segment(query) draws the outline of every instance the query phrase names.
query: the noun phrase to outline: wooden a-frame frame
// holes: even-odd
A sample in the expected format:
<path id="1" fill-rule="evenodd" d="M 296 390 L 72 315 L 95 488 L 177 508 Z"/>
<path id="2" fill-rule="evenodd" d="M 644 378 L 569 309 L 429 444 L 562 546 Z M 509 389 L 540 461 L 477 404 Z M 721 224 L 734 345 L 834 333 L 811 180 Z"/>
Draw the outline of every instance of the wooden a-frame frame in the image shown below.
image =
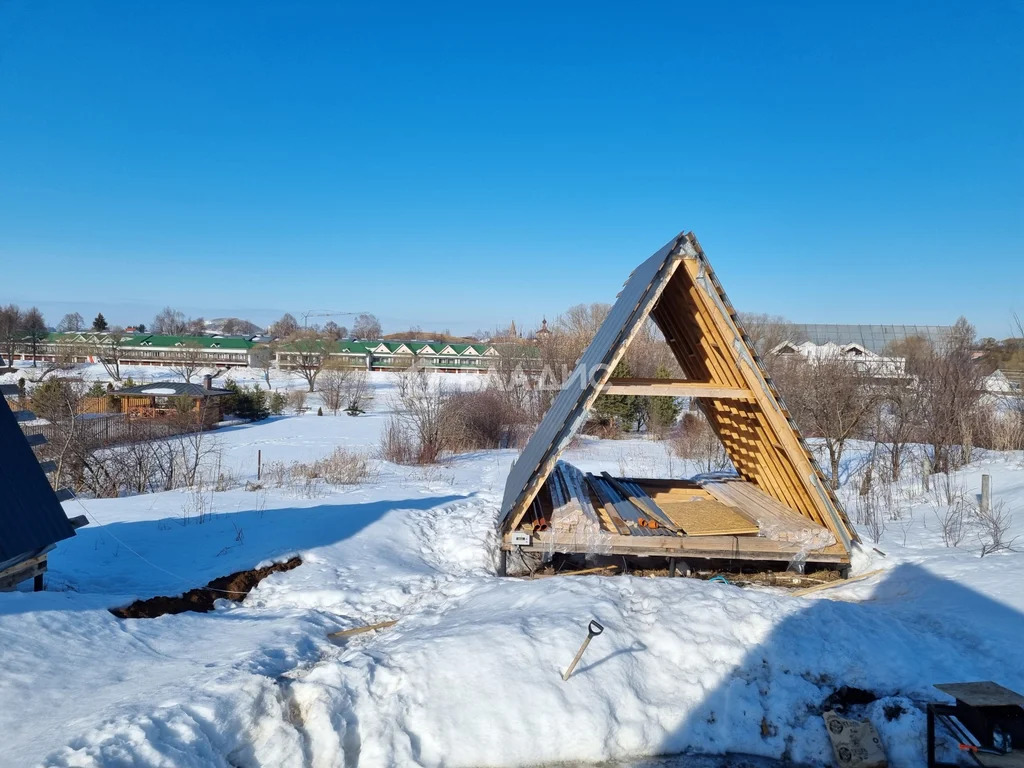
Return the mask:
<path id="1" fill-rule="evenodd" d="M 605 321 L 508 475 L 502 510 L 503 532 L 515 531 L 599 394 L 665 395 L 695 397 L 741 478 L 790 510 L 829 530 L 847 556 L 857 535 L 803 439 L 741 325 L 694 234 L 680 234 L 633 272 Z M 685 380 L 611 379 L 611 373 L 648 316 L 658 325 L 684 374 Z"/>

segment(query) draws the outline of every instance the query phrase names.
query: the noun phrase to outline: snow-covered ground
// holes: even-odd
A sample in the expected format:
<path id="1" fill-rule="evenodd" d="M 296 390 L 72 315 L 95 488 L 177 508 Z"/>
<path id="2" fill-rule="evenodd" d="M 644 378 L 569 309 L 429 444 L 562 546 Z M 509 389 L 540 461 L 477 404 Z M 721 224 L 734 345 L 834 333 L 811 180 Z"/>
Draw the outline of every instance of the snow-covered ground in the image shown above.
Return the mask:
<path id="1" fill-rule="evenodd" d="M 885 568 L 883 575 L 802 598 L 774 588 L 746 588 L 692 579 L 584 576 L 529 580 L 496 578 L 496 517 L 512 451 L 490 451 L 458 456 L 437 467 L 408 468 L 375 461 L 370 481 L 308 495 L 284 487 L 211 493 L 214 514 L 201 524 L 182 520 L 194 500 L 187 491 L 65 503 L 69 515 L 87 514 L 93 522 L 51 555 L 48 592 L 0 595 L 0 766 L 508 766 L 597 761 L 679 752 L 760 755 L 798 763 L 831 764 L 832 756 L 820 714 L 822 701 L 842 685 L 868 689 L 881 697 L 863 711 L 877 725 L 894 766 L 924 765 L 924 701 L 939 698 L 932 683 L 988 678 L 1024 691 L 1024 553 L 980 554 L 973 531 L 955 549 L 944 546 L 939 523 L 943 504 L 911 477 L 890 494 L 899 519 L 887 520 L 875 553 L 868 532 L 853 573 Z M 377 395 L 370 413 L 360 417 L 314 415 L 290 416 L 216 432 L 225 464 L 246 481 L 255 480 L 257 450 L 265 462 L 319 459 L 338 447 L 373 452 L 389 408 L 390 377 L 373 374 Z M 222 600 L 214 612 L 121 621 L 107 610 L 141 597 L 179 593 L 234 571 L 285 559 L 301 554 L 301 567 L 267 577 L 241 604 Z M 600 441 L 586 437 L 566 458 L 589 469 L 683 476 L 693 469 L 646 440 Z M 986 453 L 953 477 L 953 485 L 976 493 L 982 472 L 992 475 L 993 497 L 1007 506 L 1024 541 L 1024 456 Z M 560 676 L 594 617 L 606 626 L 567 683 Z M 333 644 L 330 631 L 395 619 L 395 627 Z M 854 514 L 856 476 L 842 489 Z M 848 458 L 852 469 L 866 449 L 855 445 Z M 159 369 L 146 369 L 147 381 L 160 381 Z"/>

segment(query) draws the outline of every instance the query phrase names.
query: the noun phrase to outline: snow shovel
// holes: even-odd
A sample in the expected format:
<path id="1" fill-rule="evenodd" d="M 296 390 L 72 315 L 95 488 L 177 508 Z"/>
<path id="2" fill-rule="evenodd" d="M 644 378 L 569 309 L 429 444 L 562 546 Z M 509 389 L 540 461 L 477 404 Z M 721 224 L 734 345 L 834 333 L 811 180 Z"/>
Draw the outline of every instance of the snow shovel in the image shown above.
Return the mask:
<path id="1" fill-rule="evenodd" d="M 588 634 L 568 668 L 562 676 L 563 681 L 567 681 L 581 658 L 592 639 L 603 632 L 604 628 L 600 623 L 595 620 L 591 620 L 588 629 Z"/>

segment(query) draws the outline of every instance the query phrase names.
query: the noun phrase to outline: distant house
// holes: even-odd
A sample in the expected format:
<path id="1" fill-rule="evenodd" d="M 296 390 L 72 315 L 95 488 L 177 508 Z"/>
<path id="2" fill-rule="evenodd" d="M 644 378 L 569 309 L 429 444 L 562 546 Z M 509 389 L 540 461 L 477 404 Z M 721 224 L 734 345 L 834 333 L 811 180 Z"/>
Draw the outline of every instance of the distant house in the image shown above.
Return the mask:
<path id="1" fill-rule="evenodd" d="M 790 356 L 802 357 L 812 364 L 818 361 L 838 358 L 850 361 L 858 371 L 871 378 L 882 379 L 907 378 L 905 358 L 882 356 L 857 343 L 849 343 L 841 345 L 831 342 L 816 344 L 809 341 L 798 343 L 788 340 L 779 344 L 770 351 L 770 355 L 783 357 Z"/>
<path id="2" fill-rule="evenodd" d="M 42 579 L 47 566 L 48 554 L 58 542 L 74 536 L 76 525 L 85 520 L 70 521 L 63 511 L 58 496 L 51 487 L 46 475 L 47 468 L 40 464 L 30 445 L 46 442 L 41 436 L 25 437 L 14 414 L 4 398 L 0 395 L 0 590 L 12 589 L 21 582 L 33 577 L 37 591 L 43 587 Z M 7 384 L 2 394 L 10 394 L 17 389 Z"/>

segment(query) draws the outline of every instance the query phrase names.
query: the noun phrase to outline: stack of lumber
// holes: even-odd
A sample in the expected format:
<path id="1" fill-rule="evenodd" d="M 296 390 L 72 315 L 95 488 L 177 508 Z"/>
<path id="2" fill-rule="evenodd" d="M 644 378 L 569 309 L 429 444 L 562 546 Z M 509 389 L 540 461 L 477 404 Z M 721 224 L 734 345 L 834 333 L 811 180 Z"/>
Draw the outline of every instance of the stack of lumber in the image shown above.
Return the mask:
<path id="1" fill-rule="evenodd" d="M 798 544 L 807 551 L 820 549 L 836 544 L 836 538 L 829 530 L 783 505 L 751 483 L 736 479 L 706 481 L 702 486 L 717 502 L 742 511 L 743 515 L 754 520 L 759 527 L 761 536 L 776 541 Z"/>
<path id="2" fill-rule="evenodd" d="M 556 465 L 546 484 L 550 492 L 552 505 L 550 528 L 555 534 L 566 534 L 571 535 L 582 551 L 598 551 L 605 535 L 601 521 L 594 507 L 582 473 L 574 466 L 560 460 Z"/>

